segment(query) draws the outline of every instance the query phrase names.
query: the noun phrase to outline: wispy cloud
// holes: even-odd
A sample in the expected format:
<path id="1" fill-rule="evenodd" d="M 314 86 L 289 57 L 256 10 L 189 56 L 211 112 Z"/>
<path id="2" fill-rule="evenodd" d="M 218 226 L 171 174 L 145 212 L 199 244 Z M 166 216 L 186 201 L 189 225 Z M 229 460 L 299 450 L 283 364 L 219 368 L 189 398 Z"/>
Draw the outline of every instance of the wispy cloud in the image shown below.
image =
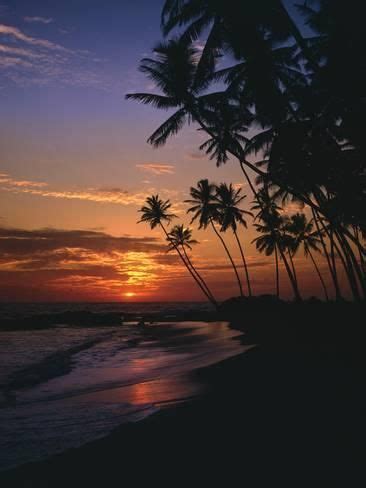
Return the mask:
<path id="1" fill-rule="evenodd" d="M 7 174 L 3 173 L 0 173 L 0 185 L 8 185 L 14 187 L 26 188 L 29 187 L 31 188 L 36 187 L 36 188 L 43 187 L 47 186 L 47 183 L 43 182 L 39 182 L 27 180 L 18 180 L 11 177 Z"/>
<path id="2" fill-rule="evenodd" d="M 27 49 L 11 46 L 0 44 L 0 53 L 4 53 L 18 56 L 22 56 L 32 58 L 38 58 L 38 59 L 43 57 L 43 55 Z"/>
<path id="3" fill-rule="evenodd" d="M 35 181 L 16 179 L 3 172 L 0 176 L 0 189 L 12 193 L 20 193 L 43 197 L 70 200 L 80 200 L 99 203 L 110 203 L 127 206 L 132 205 L 140 205 L 146 200 L 146 195 L 157 191 L 155 188 L 150 188 L 136 191 L 132 191 L 117 187 L 105 187 L 99 188 L 95 187 L 75 189 L 50 189 L 48 183 Z M 177 196 L 177 191 L 166 189 L 161 189 L 159 192 L 166 198 L 173 198 Z"/>
<path id="4" fill-rule="evenodd" d="M 26 16 L 23 18 L 25 22 L 32 23 L 50 24 L 51 23 L 54 21 L 52 17 L 47 18 L 39 16 Z"/>
<path id="5" fill-rule="evenodd" d="M 141 170 L 152 174 L 157 175 L 173 174 L 175 173 L 173 165 L 166 164 L 150 163 L 144 163 L 142 164 L 136 164 L 136 167 Z"/>
<path id="6" fill-rule="evenodd" d="M 37 46 L 47 49 L 55 50 L 60 51 L 70 52 L 71 51 L 62 46 L 58 44 L 52 42 L 48 40 L 32 37 L 22 32 L 19 28 L 3 24 L 0 24 L 0 35 L 10 37 L 28 44 L 30 45 Z"/>
<path id="7" fill-rule="evenodd" d="M 71 49 L 53 41 L 33 36 L 22 30 L 18 27 L 0 23 L 0 74 L 6 81 L 19 86 L 24 87 L 35 85 L 42 86 L 50 84 L 93 87 L 105 91 L 121 90 L 121 82 L 112 75 L 108 75 L 108 70 L 100 68 L 106 60 L 101 60 L 88 51 L 77 49 Z"/>
<path id="8" fill-rule="evenodd" d="M 1 57 L 0 58 L 0 67 L 10 68 L 11 67 L 16 67 L 20 66 L 26 68 L 31 68 L 32 66 L 33 65 L 29 62 L 23 59 L 15 57 L 3 56 Z"/>

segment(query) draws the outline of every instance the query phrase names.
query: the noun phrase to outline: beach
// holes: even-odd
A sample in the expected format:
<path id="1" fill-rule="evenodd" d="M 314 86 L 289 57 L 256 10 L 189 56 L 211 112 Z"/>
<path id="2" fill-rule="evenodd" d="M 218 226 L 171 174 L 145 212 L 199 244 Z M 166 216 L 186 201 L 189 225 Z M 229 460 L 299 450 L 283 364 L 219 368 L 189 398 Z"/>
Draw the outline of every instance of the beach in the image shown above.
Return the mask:
<path id="1" fill-rule="evenodd" d="M 205 386 L 189 375 L 193 371 L 244 351 L 247 347 L 240 343 L 241 332 L 230 328 L 227 321 L 201 321 L 201 311 L 191 322 L 180 314 L 187 305 L 176 306 L 174 315 L 172 305 L 166 305 L 153 316 L 155 305 L 134 307 L 139 311 L 122 322 L 120 318 L 132 313 L 131 308 L 114 306 L 114 325 L 110 319 L 110 307 L 84 306 L 84 311 L 67 304 L 46 316 L 43 308 L 31 316 L 20 317 L 16 314 L 7 324 L 7 330 L 0 330 L 0 472 L 26 463 L 39 461 L 106 436 L 121 424 L 140 420 L 160 410 L 201 395 Z M 200 308 L 191 304 L 191 313 Z"/>
<path id="2" fill-rule="evenodd" d="M 210 366 L 193 370 L 188 374 L 205 387 L 195 398 L 168 409 L 163 409 L 139 422 L 129 423 L 116 428 L 107 436 L 77 449 L 72 449 L 45 461 L 26 465 L 2 474 L 3 486 L 112 486 L 126 483 L 130 486 L 141 486 L 144 482 L 194 485 L 218 482 L 228 486 L 237 486 L 237 478 L 251 486 L 285 485 L 290 486 L 363 486 L 364 442 L 366 431 L 366 402 L 364 390 L 365 360 L 356 353 L 356 348 L 348 349 L 347 340 L 340 344 L 337 339 L 337 324 L 333 323 L 334 335 L 325 340 L 296 342 L 292 339 L 284 343 L 278 326 L 280 342 L 274 343 L 272 339 L 251 347 L 245 352 Z M 307 315 L 315 312 L 320 320 L 320 309 L 303 309 L 304 322 Z M 249 332 L 242 337 L 242 343 L 252 342 Z M 360 328 L 349 326 L 349 334 L 356 331 Z M 308 325 L 307 329 L 314 333 L 314 326 Z M 324 308 L 324 313 L 329 315 L 329 308 Z"/>

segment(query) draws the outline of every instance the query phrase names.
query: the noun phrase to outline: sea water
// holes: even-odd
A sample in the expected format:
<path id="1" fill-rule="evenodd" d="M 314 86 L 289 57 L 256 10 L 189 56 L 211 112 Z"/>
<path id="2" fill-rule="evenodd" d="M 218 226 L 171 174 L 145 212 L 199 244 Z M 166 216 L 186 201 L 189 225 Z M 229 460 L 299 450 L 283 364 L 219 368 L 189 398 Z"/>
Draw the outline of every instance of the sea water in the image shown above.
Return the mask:
<path id="1" fill-rule="evenodd" d="M 100 314 L 113 312 L 145 314 L 156 312 L 166 320 L 142 326 L 136 321 L 110 326 L 97 325 L 78 327 L 67 324 L 57 324 L 44 329 L 26 330 L 0 330 L 0 469 L 4 470 L 27 462 L 39 460 L 104 436 L 120 424 L 139 420 L 159 410 L 199 395 L 204 387 L 189 373 L 195 369 L 209 365 L 242 352 L 244 348 L 237 339 L 239 333 L 229 328 L 227 322 L 179 321 L 166 319 L 177 316 L 187 308 L 205 310 L 206 305 L 200 304 L 76 304 L 5 306 L 1 316 L 14 319 L 32 314 L 36 323 L 38 314 L 68 311 L 86 311 Z"/>

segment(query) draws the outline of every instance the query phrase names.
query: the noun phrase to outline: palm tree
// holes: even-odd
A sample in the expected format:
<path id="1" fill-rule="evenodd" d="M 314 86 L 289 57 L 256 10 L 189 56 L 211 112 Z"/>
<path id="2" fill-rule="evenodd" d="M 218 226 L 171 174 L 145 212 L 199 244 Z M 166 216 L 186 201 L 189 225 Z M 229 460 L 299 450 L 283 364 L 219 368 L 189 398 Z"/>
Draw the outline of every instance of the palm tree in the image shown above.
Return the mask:
<path id="1" fill-rule="evenodd" d="M 234 261 L 224 240 L 216 228 L 215 222 L 219 221 L 218 206 L 217 202 L 215 201 L 216 191 L 216 185 L 212 184 L 206 179 L 202 179 L 197 183 L 197 187 L 191 187 L 190 191 L 191 199 L 186 200 L 185 202 L 194 205 L 187 210 L 187 213 L 194 213 L 191 222 L 192 223 L 198 219 L 199 223 L 199 229 L 206 229 L 209 224 L 222 244 L 233 268 L 238 284 L 241 296 L 243 296 L 241 281 Z"/>
<path id="2" fill-rule="evenodd" d="M 228 185 L 225 183 L 221 183 L 216 189 L 216 194 L 215 199 L 218 204 L 217 208 L 218 212 L 218 218 L 221 225 L 220 231 L 225 232 L 229 227 L 232 230 L 239 248 L 242 259 L 245 272 L 248 290 L 248 294 L 251 298 L 252 293 L 247 264 L 244 253 L 243 247 L 239 239 L 237 232 L 238 224 L 242 225 L 247 229 L 247 224 L 244 218 L 244 215 L 248 215 L 252 217 L 252 213 L 239 208 L 239 204 L 246 198 L 246 195 L 241 195 L 241 188 L 235 189 L 232 184 Z"/>
<path id="3" fill-rule="evenodd" d="M 229 43 L 235 52 L 243 51 L 243 46 L 247 47 L 258 25 L 265 33 L 270 32 L 272 37 L 278 41 L 286 41 L 292 36 L 314 70 L 318 68 L 316 63 L 307 43 L 296 24 L 292 19 L 281 0 L 258 0 L 251 2 L 229 1 L 185 0 L 166 0 L 162 12 L 161 20 L 163 32 L 166 36 L 172 29 L 189 24 L 183 35 L 194 40 L 200 37 L 204 30 L 209 29 L 205 49 L 205 57 L 209 63 L 211 52 L 223 47 L 225 43 Z"/>
<path id="4" fill-rule="evenodd" d="M 255 196 L 255 190 L 244 168 L 250 168 L 262 177 L 263 181 L 272 182 L 307 204 L 321 216 L 331 235 L 331 258 L 335 257 L 335 247 L 339 246 L 338 254 L 343 262 L 355 297 L 360 297 L 357 279 L 365 297 L 366 293 L 365 275 L 355 256 L 351 243 L 356 245 L 360 254 L 366 256 L 365 244 L 352 231 L 354 225 L 365 228 L 364 208 L 365 204 L 365 141 L 362 130 L 362 123 L 365 107 L 363 94 L 365 75 L 361 28 L 353 29 L 354 21 L 360 26 L 360 6 L 347 10 L 346 16 L 341 1 L 320 0 L 316 9 L 310 9 L 306 2 L 301 6 L 309 26 L 318 36 L 305 40 L 289 15 L 282 0 L 260 0 L 244 2 L 237 0 L 167 0 L 162 13 L 162 23 L 165 34 L 177 27 L 188 26 L 179 40 L 173 40 L 158 46 L 155 52 L 156 58 L 142 60 L 141 69 L 163 91 L 163 95 L 139 93 L 127 96 L 166 110 L 177 109 L 175 113 L 155 131 L 148 141 L 155 145 L 164 144 L 168 136 L 177 132 L 187 122 L 196 121 L 210 137 L 202 146 L 219 164 L 226 161 L 228 154 L 236 156 Z M 216 60 L 225 50 L 234 56 L 235 65 L 214 74 Z M 264 158 L 268 165 L 265 172 L 247 161 L 248 153 L 265 152 Z M 205 31 L 209 32 L 201 56 L 189 43 Z M 343 211 L 345 218 L 340 219 L 321 196 L 323 189 Z M 213 81 L 223 80 L 226 87 L 225 92 L 205 94 Z M 254 123 L 261 125 L 264 130 L 249 141 L 243 134 Z M 336 271 L 333 258 L 333 269 L 332 278 Z M 341 41 L 346 33 L 348 42 Z M 294 266 L 292 273 L 296 279 Z"/>
<path id="5" fill-rule="evenodd" d="M 192 250 L 192 245 L 198 244 L 198 241 L 192 238 L 192 229 L 186 228 L 182 225 L 175 225 L 169 233 L 168 237 L 169 246 L 168 251 L 175 249 L 180 246 L 183 251 L 186 261 L 205 289 L 208 294 L 211 298 L 213 302 L 217 305 L 217 303 L 213 295 L 205 281 L 195 267 L 192 262 L 185 248 Z"/>
<path id="6" fill-rule="evenodd" d="M 199 51 L 191 45 L 181 39 L 172 39 L 167 42 L 158 44 L 153 51 L 155 58 L 142 58 L 139 69 L 153 82 L 162 93 L 162 95 L 150 93 L 139 93 L 127 94 L 125 98 L 139 101 L 145 104 L 151 105 L 159 109 L 168 110 L 177 109 L 165 122 L 158 127 L 148 139 L 149 143 L 156 147 L 164 145 L 167 139 L 178 132 L 186 122 L 190 122 L 198 112 L 197 98 L 206 89 L 208 82 L 207 78 L 197 79 L 197 62 L 199 58 Z M 202 99 L 206 98 L 202 95 Z"/>
<path id="7" fill-rule="evenodd" d="M 305 214 L 295 213 L 297 214 L 292 215 L 287 225 L 288 232 L 294 236 L 295 241 L 294 252 L 296 253 L 300 246 L 302 245 L 304 250 L 304 254 L 306 257 L 310 257 L 323 288 L 324 294 L 326 301 L 330 301 L 325 283 L 318 266 L 311 251 L 320 252 L 319 246 L 321 243 L 320 239 L 314 231 L 314 225 L 312 221 L 307 221 Z"/>
<path id="8" fill-rule="evenodd" d="M 256 248 L 260 253 L 264 252 L 267 256 L 271 256 L 274 252 L 275 256 L 276 278 L 276 295 L 279 299 L 280 295 L 279 264 L 278 253 L 279 245 L 279 238 L 278 234 L 273 226 L 267 222 L 262 224 L 255 224 L 256 229 L 261 235 L 254 239 L 252 242 L 256 244 Z"/>
<path id="9" fill-rule="evenodd" d="M 169 212 L 171 205 L 169 200 L 164 201 L 159 198 L 159 195 L 154 195 L 147 198 L 144 206 L 138 211 L 142 213 L 142 216 L 138 223 L 142 222 L 149 223 L 151 230 L 159 226 L 163 231 L 168 241 L 170 241 L 169 235 L 165 227 L 164 223 L 169 224 L 175 215 Z M 185 260 L 183 255 L 178 246 L 172 243 L 173 247 L 177 252 L 183 263 L 197 284 L 208 299 L 216 308 L 217 304 L 208 293 L 196 276 L 189 265 Z"/>
<path id="10" fill-rule="evenodd" d="M 262 224 L 255 224 L 256 229 L 261 235 L 252 241 L 256 243 L 256 248 L 261 252 L 265 252 L 268 256 L 273 254 L 275 251 L 276 263 L 276 272 L 277 296 L 279 296 L 279 285 L 278 262 L 278 254 L 283 261 L 292 286 L 295 298 L 298 302 L 302 300 L 294 273 L 290 266 L 286 257 L 285 251 L 288 250 L 289 243 L 288 236 L 284 231 L 283 226 L 283 218 L 277 213 L 263 212 L 261 216 Z"/>
<path id="11" fill-rule="evenodd" d="M 263 235 L 252 241 L 256 243 L 257 249 L 261 252 L 265 252 L 269 256 L 275 253 L 276 281 L 276 294 L 278 299 L 280 295 L 279 266 L 279 254 L 278 247 L 279 239 L 278 232 L 281 222 L 280 214 L 281 208 L 276 204 L 276 200 L 270 194 L 267 186 L 264 186 L 255 193 L 255 199 L 251 208 L 251 210 L 256 211 L 255 221 L 259 220 L 263 222 L 262 224 L 255 225 L 256 229 Z"/>
<path id="12" fill-rule="evenodd" d="M 362 2 L 357 2 L 350 8 L 345 10 L 342 1 L 319 1 L 314 9 L 306 2 L 298 6 L 312 32 L 313 37 L 304 39 L 299 28 L 290 15 L 283 0 L 259 0 L 244 2 L 236 0 L 219 1 L 213 0 L 166 0 L 162 13 L 162 27 L 165 35 L 175 29 L 184 27 L 182 38 L 193 40 L 208 32 L 202 55 L 198 63 L 197 72 L 205 72 L 209 66 L 213 69 L 217 55 L 228 50 L 237 61 L 235 65 L 220 71 L 213 78 L 221 77 L 227 85 L 227 92 L 242 104 L 252 103 L 255 108 L 255 119 L 267 127 L 264 132 L 256 135 L 239 157 L 241 162 L 252 151 L 267 147 L 274 157 L 279 144 L 283 144 L 287 158 L 279 157 L 282 169 L 273 164 L 270 173 L 272 180 L 295 195 L 331 222 L 333 215 L 324 212 L 324 207 L 303 188 L 304 175 L 316 184 L 320 174 L 328 176 L 327 187 L 333 186 L 342 166 L 344 175 L 351 174 L 355 159 L 364 176 L 366 145 L 361 125 L 365 115 L 364 91 L 365 77 L 362 31 Z M 340 177 L 341 186 L 336 190 L 342 193 L 342 188 L 348 187 L 347 202 L 348 218 L 357 215 L 358 223 L 364 222 L 365 195 L 363 189 L 356 192 L 354 185 L 344 185 L 345 178 Z M 347 239 L 356 244 L 361 255 L 366 256 L 366 248 L 343 222 L 338 231 L 348 256 L 365 292 L 366 286 L 363 274 L 354 258 L 352 247 L 348 246 Z M 302 140 L 291 145 L 291 134 L 301 135 Z M 339 164 L 339 158 L 346 160 L 344 164 Z M 290 146 L 298 150 L 296 156 Z M 230 148 L 232 141 L 226 137 Z"/>
<path id="13" fill-rule="evenodd" d="M 227 160 L 226 153 L 230 153 L 237 158 L 245 176 L 253 190 L 253 186 L 245 170 L 244 165 L 264 178 L 265 173 L 244 158 L 242 144 L 246 140 L 242 133 L 247 131 L 247 125 L 254 118 L 242 103 L 239 107 L 232 105 L 226 92 L 219 92 L 207 93 L 207 88 L 213 77 L 215 55 L 212 63 L 204 63 L 205 69 L 201 69 L 201 62 L 202 54 L 182 37 L 178 39 L 172 39 L 165 43 L 158 44 L 153 51 L 155 58 L 143 58 L 139 69 L 155 84 L 162 94 L 146 93 L 134 93 L 126 95 L 126 99 L 131 99 L 166 111 L 178 109 L 149 136 L 148 142 L 155 147 L 163 146 L 169 137 L 179 132 L 185 124 L 194 121 L 209 135 L 209 140 L 200 147 L 217 156 L 218 164 Z M 235 122 L 229 122 L 228 114 L 233 118 L 235 113 Z M 237 116 L 241 113 L 241 119 Z"/>
<path id="14" fill-rule="evenodd" d="M 293 258 L 298 248 L 298 244 L 294 236 L 289 232 L 289 228 L 291 223 L 291 219 L 287 216 L 282 216 L 281 231 L 282 246 L 287 252 L 289 258 L 293 276 L 295 280 L 297 288 L 298 286 L 298 281 L 296 269 L 294 263 Z"/>

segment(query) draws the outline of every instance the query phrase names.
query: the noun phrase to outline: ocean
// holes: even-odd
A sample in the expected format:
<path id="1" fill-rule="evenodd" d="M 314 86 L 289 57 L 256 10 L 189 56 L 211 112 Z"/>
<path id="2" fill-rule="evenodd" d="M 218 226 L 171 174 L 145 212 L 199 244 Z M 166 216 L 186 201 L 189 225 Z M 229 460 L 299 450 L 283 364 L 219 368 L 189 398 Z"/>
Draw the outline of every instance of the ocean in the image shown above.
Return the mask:
<path id="1" fill-rule="evenodd" d="M 226 322 L 213 320 L 213 312 L 209 305 L 200 303 L 115 303 L 105 304 L 67 303 L 61 304 L 9 304 L 1 306 L 0 315 L 0 471 L 28 462 L 42 459 L 107 435 L 112 430 L 125 422 L 137 421 L 159 410 L 188 400 L 202 393 L 204 387 L 191 372 L 242 352 L 244 348 L 238 339 L 240 333 L 229 328 Z"/>

